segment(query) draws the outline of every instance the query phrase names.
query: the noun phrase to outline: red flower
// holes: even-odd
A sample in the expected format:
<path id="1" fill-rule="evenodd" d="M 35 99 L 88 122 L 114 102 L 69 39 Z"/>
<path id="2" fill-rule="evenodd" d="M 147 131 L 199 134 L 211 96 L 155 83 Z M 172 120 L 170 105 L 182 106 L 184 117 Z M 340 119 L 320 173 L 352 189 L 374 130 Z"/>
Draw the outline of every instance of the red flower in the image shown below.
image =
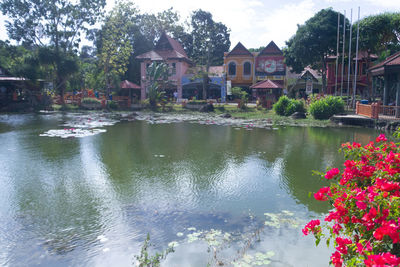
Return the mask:
<path id="1" fill-rule="evenodd" d="M 332 196 L 332 194 L 329 187 L 322 187 L 324 188 L 320 188 L 318 192 L 314 194 L 314 197 L 315 199 L 320 201 L 324 201 L 328 200 L 328 197 L 326 196 Z"/>
<path id="2" fill-rule="evenodd" d="M 365 210 L 367 208 L 367 204 L 366 203 L 361 201 L 357 201 L 356 203 L 357 207 L 361 210 Z"/>
<path id="3" fill-rule="evenodd" d="M 320 222 L 320 220 L 311 220 L 302 230 L 302 231 L 304 235 L 308 235 L 310 232 L 315 233 L 320 231 L 320 226 L 319 228 Z"/>
<path id="4" fill-rule="evenodd" d="M 326 173 L 325 178 L 327 179 L 331 179 L 335 176 L 339 174 L 339 172 L 340 172 L 338 168 L 334 168 L 330 170 Z"/>
<path id="5" fill-rule="evenodd" d="M 387 141 L 387 139 L 384 134 L 380 134 L 376 139 L 377 144 L 378 143 L 382 141 Z"/>
<path id="6" fill-rule="evenodd" d="M 335 252 L 334 252 L 330 258 L 332 262 L 332 264 L 336 267 L 341 267 L 343 265 L 343 261 L 341 257 L 341 254 L 337 251 Z"/>
<path id="7" fill-rule="evenodd" d="M 336 239 L 336 243 L 339 245 L 336 248 L 336 250 L 340 252 L 342 254 L 346 254 L 348 253 L 348 249 L 347 245 L 352 244 L 352 241 L 350 239 L 346 238 L 337 237 Z"/>
<path id="8" fill-rule="evenodd" d="M 376 255 L 369 255 L 367 260 L 364 261 L 364 262 L 368 267 L 383 266 L 399 266 L 400 262 L 400 258 L 396 257 L 397 256 L 390 254 L 392 253 L 386 252 L 388 253 L 384 253 Z"/>

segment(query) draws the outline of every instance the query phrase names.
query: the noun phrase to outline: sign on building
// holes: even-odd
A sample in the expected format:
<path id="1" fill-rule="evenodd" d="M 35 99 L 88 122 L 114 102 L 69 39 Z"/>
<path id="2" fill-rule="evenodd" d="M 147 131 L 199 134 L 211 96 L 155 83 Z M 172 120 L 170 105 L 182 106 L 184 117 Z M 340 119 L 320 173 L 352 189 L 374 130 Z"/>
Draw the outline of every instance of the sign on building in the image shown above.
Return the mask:
<path id="1" fill-rule="evenodd" d="M 229 79 L 226 84 L 227 84 L 227 94 L 228 96 L 232 95 L 232 90 L 231 89 L 232 87 L 231 82 Z"/>
<path id="2" fill-rule="evenodd" d="M 286 67 L 284 63 L 284 57 L 282 56 L 258 56 L 256 59 L 256 76 L 264 76 L 269 75 L 267 76 L 282 75 L 286 75 Z"/>

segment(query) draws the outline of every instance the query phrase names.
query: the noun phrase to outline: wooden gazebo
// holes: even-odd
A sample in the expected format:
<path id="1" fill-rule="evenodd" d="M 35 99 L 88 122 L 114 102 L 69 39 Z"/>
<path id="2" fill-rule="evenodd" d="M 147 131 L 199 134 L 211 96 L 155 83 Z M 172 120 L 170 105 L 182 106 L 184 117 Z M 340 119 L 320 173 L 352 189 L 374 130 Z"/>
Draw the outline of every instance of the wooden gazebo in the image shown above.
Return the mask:
<path id="1" fill-rule="evenodd" d="M 266 108 L 271 108 L 273 103 L 275 103 L 280 96 L 282 95 L 282 91 L 283 87 L 282 85 L 276 82 L 267 79 L 256 83 L 249 88 L 252 89 L 252 96 L 259 99 L 263 102 L 263 106 L 268 107 Z"/>
<path id="2" fill-rule="evenodd" d="M 141 89 L 142 88 L 138 85 L 134 83 L 127 80 L 125 80 L 120 83 L 120 88 L 123 90 L 129 90 L 128 92 L 128 96 L 126 97 L 120 97 L 117 99 L 115 99 L 119 102 L 122 102 L 119 104 L 130 106 L 132 102 L 132 96 L 135 95 L 136 95 L 138 100 L 140 99 Z"/>

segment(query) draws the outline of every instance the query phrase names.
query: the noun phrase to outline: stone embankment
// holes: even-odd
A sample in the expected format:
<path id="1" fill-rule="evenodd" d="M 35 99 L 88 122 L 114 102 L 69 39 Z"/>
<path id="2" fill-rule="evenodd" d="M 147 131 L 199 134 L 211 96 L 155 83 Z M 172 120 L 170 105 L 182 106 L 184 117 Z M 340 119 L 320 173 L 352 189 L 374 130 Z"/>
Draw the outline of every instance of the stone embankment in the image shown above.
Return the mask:
<path id="1" fill-rule="evenodd" d="M 331 120 L 331 121 L 339 125 L 359 126 L 363 127 L 374 128 L 381 130 L 390 131 L 395 131 L 400 125 L 400 120 L 382 119 L 373 119 L 368 117 L 357 115 L 335 115 L 329 119 Z"/>

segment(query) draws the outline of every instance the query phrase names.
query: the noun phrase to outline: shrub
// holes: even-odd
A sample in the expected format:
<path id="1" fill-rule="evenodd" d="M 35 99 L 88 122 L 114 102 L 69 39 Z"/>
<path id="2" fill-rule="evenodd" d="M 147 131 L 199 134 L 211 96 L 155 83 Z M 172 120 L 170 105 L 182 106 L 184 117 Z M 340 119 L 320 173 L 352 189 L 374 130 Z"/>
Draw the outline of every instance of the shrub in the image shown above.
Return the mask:
<path id="1" fill-rule="evenodd" d="M 304 102 L 300 100 L 290 99 L 286 96 L 281 96 L 279 99 L 273 106 L 275 113 L 281 116 L 289 116 L 296 112 L 305 112 Z"/>
<path id="2" fill-rule="evenodd" d="M 338 114 L 344 112 L 344 101 L 339 97 L 327 96 L 327 97 L 314 100 L 310 103 L 310 105 L 309 110 L 311 115 L 316 119 L 328 119 L 335 114 Z"/>
<path id="3" fill-rule="evenodd" d="M 287 116 L 289 116 L 296 112 L 300 112 L 305 113 L 306 110 L 304 106 L 304 102 L 301 100 L 290 99 L 289 105 L 286 107 L 285 114 Z"/>
<path id="4" fill-rule="evenodd" d="M 81 103 L 86 104 L 100 104 L 101 106 L 101 101 L 95 98 L 83 98 L 81 102 Z"/>
<path id="5" fill-rule="evenodd" d="M 118 103 L 115 101 L 108 101 L 107 104 L 108 108 L 113 109 L 118 109 L 119 107 Z"/>
<path id="6" fill-rule="evenodd" d="M 207 100 L 199 100 L 193 99 L 195 100 L 190 100 L 186 103 L 191 104 L 207 104 Z"/>
<path id="7" fill-rule="evenodd" d="M 327 246 L 332 241 L 335 247 L 335 251 L 330 258 L 332 266 L 400 266 L 400 145 L 388 141 L 382 133 L 375 141 L 363 146 L 358 143 L 347 143 L 342 145 L 346 159 L 343 169 L 334 168 L 321 175 L 326 179 L 333 181 L 330 186 L 321 188 L 318 192 L 314 194 L 314 198 L 320 201 L 329 201 L 333 207 L 325 218 L 322 226 L 320 220 L 312 220 L 302 230 L 305 235 L 312 233 L 316 239 L 317 246 L 323 236 L 327 238 Z M 322 227 L 328 230 L 322 232 Z"/>
<path id="8" fill-rule="evenodd" d="M 248 98 L 248 94 L 246 91 L 239 87 L 233 87 L 232 90 L 232 95 L 236 98 L 234 99 L 239 99 L 238 105 L 238 109 L 239 108 L 243 110 L 247 109 Z"/>
<path id="9" fill-rule="evenodd" d="M 286 112 L 286 109 L 290 102 L 290 99 L 286 96 L 281 96 L 277 102 L 273 105 L 273 109 L 275 112 L 277 114 L 281 116 L 285 116 Z"/>

